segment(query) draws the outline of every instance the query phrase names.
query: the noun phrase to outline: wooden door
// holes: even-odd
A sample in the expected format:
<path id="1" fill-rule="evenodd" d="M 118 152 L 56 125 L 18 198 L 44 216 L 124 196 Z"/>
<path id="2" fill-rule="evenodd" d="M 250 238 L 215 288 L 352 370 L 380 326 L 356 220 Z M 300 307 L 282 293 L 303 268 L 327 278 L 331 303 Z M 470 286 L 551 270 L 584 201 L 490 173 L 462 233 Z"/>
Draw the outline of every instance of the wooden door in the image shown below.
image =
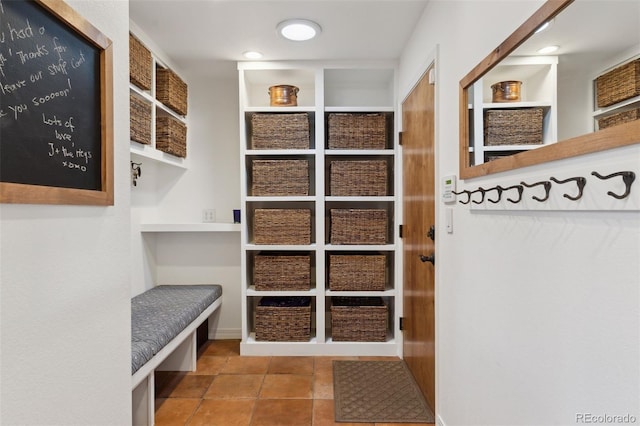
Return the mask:
<path id="1" fill-rule="evenodd" d="M 404 265 L 403 302 L 403 347 L 404 359 L 412 372 L 431 409 L 435 412 L 435 315 L 434 292 L 435 265 L 426 258 L 435 254 L 435 242 L 429 235 L 429 230 L 435 223 L 434 117 L 435 99 L 435 83 L 430 83 L 430 77 L 433 73 L 433 63 L 419 82 L 402 104 L 403 203 L 403 226 L 402 235 Z"/>

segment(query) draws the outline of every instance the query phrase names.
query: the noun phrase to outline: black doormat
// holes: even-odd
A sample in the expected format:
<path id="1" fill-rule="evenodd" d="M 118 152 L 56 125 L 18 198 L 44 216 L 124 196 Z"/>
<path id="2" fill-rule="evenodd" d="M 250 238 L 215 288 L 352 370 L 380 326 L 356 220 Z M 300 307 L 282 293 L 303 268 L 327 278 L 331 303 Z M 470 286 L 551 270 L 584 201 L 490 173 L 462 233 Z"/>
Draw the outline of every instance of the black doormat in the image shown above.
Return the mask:
<path id="1" fill-rule="evenodd" d="M 412 375 L 403 361 L 333 361 L 335 416 L 335 422 L 397 423 L 434 423 L 434 417 Z"/>

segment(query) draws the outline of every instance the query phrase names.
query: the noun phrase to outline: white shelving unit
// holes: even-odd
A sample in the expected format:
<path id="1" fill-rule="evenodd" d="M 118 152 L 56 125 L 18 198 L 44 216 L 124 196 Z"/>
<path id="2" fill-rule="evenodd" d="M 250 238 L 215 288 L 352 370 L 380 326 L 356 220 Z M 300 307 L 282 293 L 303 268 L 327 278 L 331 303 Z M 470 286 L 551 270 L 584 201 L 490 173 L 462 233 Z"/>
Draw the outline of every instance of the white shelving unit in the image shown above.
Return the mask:
<path id="1" fill-rule="evenodd" d="M 475 165 L 485 163 L 487 153 L 507 155 L 518 152 L 537 148 L 542 145 L 503 145 L 489 146 L 484 144 L 484 115 L 486 111 L 494 109 L 502 109 L 543 108 L 543 145 L 557 142 L 557 70 L 558 58 L 554 56 L 533 56 L 531 57 L 507 57 L 473 85 L 470 95 L 470 122 L 473 123 L 471 135 L 470 152 L 473 152 Z M 504 102 L 496 103 L 492 102 L 492 85 L 499 81 L 517 80 L 522 82 L 521 95 L 521 102 Z"/>
<path id="2" fill-rule="evenodd" d="M 151 106 L 151 143 L 147 145 L 130 140 L 130 152 L 136 156 L 152 160 L 161 163 L 181 168 L 187 168 L 187 160 L 164 152 L 155 148 L 156 134 L 156 119 L 160 116 L 169 116 L 186 125 L 186 116 L 180 115 L 165 105 L 156 98 L 156 70 L 158 67 L 163 68 L 170 68 L 151 52 L 151 60 L 152 73 L 151 88 L 148 90 L 141 88 L 130 82 L 130 93 Z"/>
<path id="3" fill-rule="evenodd" d="M 594 129 L 595 131 L 599 130 L 598 120 L 615 114 L 640 108 L 640 96 L 636 96 L 616 103 L 607 107 L 599 108 L 598 109 L 596 95 L 597 97 L 596 80 L 594 78 L 593 83 L 594 102 L 593 100 L 594 109 L 593 113 L 594 123 Z M 636 54 L 629 59 L 608 69 L 603 71 L 599 75 L 605 74 L 615 68 L 623 65 L 640 58 L 640 54 Z"/>
<path id="4" fill-rule="evenodd" d="M 327 64 L 315 62 L 287 63 L 245 62 L 238 64 L 240 89 L 241 197 L 243 222 L 241 226 L 242 272 L 242 332 L 241 353 L 245 355 L 393 355 L 399 354 L 399 340 L 396 336 L 401 303 L 397 275 L 400 262 L 396 248 L 398 207 L 396 181 L 392 178 L 391 195 L 376 197 L 338 197 L 328 195 L 328 169 L 331 158 L 350 159 L 384 159 L 389 164 L 388 173 L 392 175 L 397 168 L 395 111 L 396 99 L 396 63 L 360 64 Z M 330 314 L 331 298 L 336 296 L 357 297 L 382 297 L 389 309 L 388 336 L 386 342 L 336 342 L 332 340 Z M 279 342 L 257 341 L 255 337 L 254 321 L 257 302 L 264 296 L 309 296 L 312 301 L 311 339 L 305 342 Z M 393 128 L 387 149 L 377 150 L 329 150 L 326 141 L 326 117 L 333 112 L 382 112 L 390 115 Z M 378 252 L 386 255 L 388 262 L 388 282 L 385 291 L 329 291 L 327 272 L 329 253 L 346 252 Z M 310 184 L 308 196 L 280 197 L 251 196 L 248 189 L 251 160 L 260 158 L 303 159 L 310 161 Z M 302 150 L 251 150 L 248 128 L 250 113 L 281 113 L 305 112 L 310 115 L 310 148 Z M 257 291 L 252 283 L 253 257 L 258 253 L 277 252 L 307 252 L 312 258 L 311 287 L 308 291 Z M 253 209 L 269 207 L 311 208 L 312 232 L 310 245 L 254 245 L 251 219 Z M 330 208 L 386 208 L 389 216 L 389 244 L 377 245 L 330 245 L 329 240 Z M 270 107 L 268 87 L 278 84 L 289 84 L 299 87 L 297 107 Z"/>

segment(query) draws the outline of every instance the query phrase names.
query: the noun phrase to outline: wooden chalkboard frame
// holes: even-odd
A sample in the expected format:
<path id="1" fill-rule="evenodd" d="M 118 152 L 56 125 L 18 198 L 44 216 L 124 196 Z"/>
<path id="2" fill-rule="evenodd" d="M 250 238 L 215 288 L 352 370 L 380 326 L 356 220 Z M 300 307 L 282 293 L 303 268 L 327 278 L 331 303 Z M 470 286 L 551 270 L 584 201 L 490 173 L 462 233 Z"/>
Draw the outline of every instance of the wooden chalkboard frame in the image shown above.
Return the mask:
<path id="1" fill-rule="evenodd" d="M 90 190 L 14 183 L 0 182 L 0 203 L 33 204 L 99 205 L 114 205 L 113 160 L 113 62 L 112 41 L 62 0 L 35 0 L 39 5 L 56 17 L 59 21 L 75 31 L 99 50 L 100 88 L 100 112 L 101 120 L 100 124 L 101 176 L 101 190 Z"/>

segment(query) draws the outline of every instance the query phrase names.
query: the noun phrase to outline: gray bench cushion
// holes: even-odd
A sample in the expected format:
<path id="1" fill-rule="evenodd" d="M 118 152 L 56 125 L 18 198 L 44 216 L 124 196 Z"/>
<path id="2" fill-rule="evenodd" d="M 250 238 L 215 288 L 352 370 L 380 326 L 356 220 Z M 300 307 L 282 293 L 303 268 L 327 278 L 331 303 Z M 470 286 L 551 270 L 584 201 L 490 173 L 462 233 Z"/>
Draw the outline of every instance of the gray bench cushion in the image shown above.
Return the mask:
<path id="1" fill-rule="evenodd" d="M 132 374 L 134 373 L 183 330 L 194 320 L 222 294 L 222 287 L 218 285 L 161 285 L 153 288 L 131 299 Z"/>

